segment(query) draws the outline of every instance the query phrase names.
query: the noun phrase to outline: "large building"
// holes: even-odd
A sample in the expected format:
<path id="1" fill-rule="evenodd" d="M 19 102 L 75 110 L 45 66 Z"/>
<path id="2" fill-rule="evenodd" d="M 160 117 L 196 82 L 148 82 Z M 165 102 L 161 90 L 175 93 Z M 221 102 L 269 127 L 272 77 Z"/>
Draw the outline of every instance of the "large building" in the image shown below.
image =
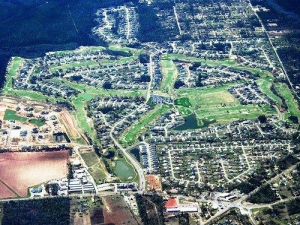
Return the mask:
<path id="1" fill-rule="evenodd" d="M 198 205 L 196 204 L 179 204 L 177 198 L 169 198 L 169 199 L 166 203 L 164 207 L 165 207 L 167 212 L 170 213 L 178 213 L 183 212 L 190 213 L 194 213 L 199 211 Z"/>

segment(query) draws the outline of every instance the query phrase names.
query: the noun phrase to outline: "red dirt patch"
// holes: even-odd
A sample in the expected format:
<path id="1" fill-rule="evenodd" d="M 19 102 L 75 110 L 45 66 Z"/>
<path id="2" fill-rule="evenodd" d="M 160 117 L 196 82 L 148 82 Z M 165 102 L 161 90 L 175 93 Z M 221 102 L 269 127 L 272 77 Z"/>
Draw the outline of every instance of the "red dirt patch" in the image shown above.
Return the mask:
<path id="1" fill-rule="evenodd" d="M 152 190 L 161 191 L 162 189 L 160 179 L 161 178 L 157 175 L 146 175 L 145 178 L 146 178 L 147 186 L 147 190 Z"/>
<path id="2" fill-rule="evenodd" d="M 67 164 L 69 156 L 67 151 L 56 151 L 54 152 L 42 152 L 10 153 L 2 153 L 0 159 L 0 180 L 1 180 L 18 194 L 22 197 L 26 197 L 28 187 L 32 186 L 57 178 L 61 178 L 66 177 L 67 173 Z"/>
<path id="3" fill-rule="evenodd" d="M 16 195 L 5 185 L 1 182 L 0 183 L 0 199 L 3 198 L 9 198 L 16 197 Z"/>

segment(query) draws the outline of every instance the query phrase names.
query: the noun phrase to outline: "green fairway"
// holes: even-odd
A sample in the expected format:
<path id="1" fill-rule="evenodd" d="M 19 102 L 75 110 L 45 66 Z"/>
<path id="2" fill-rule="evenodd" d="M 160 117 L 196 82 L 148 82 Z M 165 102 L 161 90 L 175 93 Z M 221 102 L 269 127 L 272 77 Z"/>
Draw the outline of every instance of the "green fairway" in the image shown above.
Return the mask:
<path id="1" fill-rule="evenodd" d="M 189 99 L 188 97 L 184 97 L 182 98 L 176 99 L 174 102 L 175 105 L 183 106 L 184 107 L 189 107 L 193 105 L 191 104 Z"/>
<path id="2" fill-rule="evenodd" d="M 35 125 L 39 126 L 39 127 L 44 125 L 46 123 L 38 119 L 30 119 L 28 122 Z"/>
<path id="3" fill-rule="evenodd" d="M 80 129 L 84 132 L 88 133 L 94 141 L 95 145 L 96 144 L 100 143 L 96 137 L 96 132 L 93 125 L 93 122 L 87 118 L 85 109 L 84 108 L 86 104 L 86 103 L 82 97 L 77 97 L 73 99 L 72 104 L 74 105 L 75 109 L 75 117 L 78 125 Z"/>
<path id="4" fill-rule="evenodd" d="M 274 79 L 270 77 L 266 77 L 263 79 L 258 79 L 256 83 L 257 83 L 261 91 L 264 93 L 273 100 L 275 101 L 278 106 L 280 106 L 282 103 L 281 99 L 270 90 L 273 80 Z"/>
<path id="5" fill-rule="evenodd" d="M 299 119 L 300 115 L 300 111 L 298 108 L 298 104 L 293 95 L 291 91 L 285 83 L 275 83 L 274 86 L 277 91 L 285 100 L 288 107 L 289 113 L 286 113 L 285 117 L 286 119 L 290 116 L 297 116 Z"/>
<path id="6" fill-rule="evenodd" d="M 179 112 L 182 116 L 186 116 L 191 114 L 193 111 L 191 109 L 181 106 L 177 106 L 177 108 L 179 111 Z"/>
<path id="7" fill-rule="evenodd" d="M 27 118 L 16 115 L 16 111 L 8 109 L 6 109 L 4 116 L 4 120 L 15 120 L 23 122 L 26 122 L 27 120 Z"/>
<path id="8" fill-rule="evenodd" d="M 163 79 L 160 85 L 160 89 L 165 93 L 170 93 L 173 89 L 174 84 L 176 80 L 178 72 L 176 67 L 172 60 L 163 60 L 162 59 L 161 64 Z"/>
<path id="9" fill-rule="evenodd" d="M 234 106 L 218 107 L 205 108 L 201 108 L 195 111 L 198 119 L 214 120 L 219 124 L 226 123 L 234 121 L 241 119 L 252 119 L 256 118 L 260 115 L 269 115 L 276 114 L 276 110 L 267 105 L 261 107 L 252 105 L 238 105 Z"/>
<path id="10" fill-rule="evenodd" d="M 4 86 L 2 90 L 2 92 L 6 93 L 10 91 L 11 91 L 12 87 L 12 80 L 15 76 L 18 70 L 19 69 L 22 62 L 22 58 L 18 57 L 13 57 L 10 62 L 9 66 L 8 67 L 8 71 L 5 78 L 6 80 Z"/>
<path id="11" fill-rule="evenodd" d="M 83 99 L 88 101 L 90 100 L 94 97 L 98 95 L 109 96 L 123 96 L 134 97 L 141 96 L 145 97 L 146 95 L 146 91 L 142 90 L 121 90 L 97 88 L 83 84 L 79 83 L 71 82 L 67 80 L 58 78 L 54 78 L 50 80 L 52 81 L 60 83 L 61 83 L 67 86 L 75 89 L 81 92 L 78 96 L 78 97 L 82 97 Z"/>
<path id="12" fill-rule="evenodd" d="M 227 90 L 231 85 L 226 85 L 222 86 L 213 88 L 191 89 L 180 89 L 176 91 L 176 96 L 181 99 L 188 98 L 190 103 L 192 107 L 208 107 L 224 105 L 224 104 L 229 105 L 235 105 L 239 104 L 238 100 L 234 98 L 234 96 L 230 94 Z M 175 99 L 175 103 L 176 105 L 176 101 Z"/>
<path id="13" fill-rule="evenodd" d="M 120 137 L 122 144 L 129 145 L 130 145 L 136 142 L 137 141 L 137 137 L 145 127 L 145 126 L 149 124 L 160 116 L 167 112 L 170 108 L 170 106 L 168 105 L 157 105 L 154 109 L 148 112 L 143 116 L 142 117 L 137 124 L 132 125 L 126 133 L 123 139 L 121 135 L 121 139 Z"/>

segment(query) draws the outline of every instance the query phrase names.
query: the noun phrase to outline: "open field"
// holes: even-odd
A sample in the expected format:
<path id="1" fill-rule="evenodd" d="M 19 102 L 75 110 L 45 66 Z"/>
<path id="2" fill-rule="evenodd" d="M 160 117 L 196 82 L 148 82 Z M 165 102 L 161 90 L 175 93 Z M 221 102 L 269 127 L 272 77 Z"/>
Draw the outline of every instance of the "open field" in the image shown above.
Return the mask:
<path id="1" fill-rule="evenodd" d="M 56 152 L 37 152 L 15 153 L 2 153 L 0 160 L 0 180 L 3 182 L 18 194 L 19 196 L 24 197 L 27 195 L 27 188 L 45 182 L 52 179 L 58 178 L 62 178 L 67 176 L 67 164 L 69 156 L 67 151 L 58 151 Z"/>
<path id="2" fill-rule="evenodd" d="M 105 224 L 110 224 L 120 225 L 127 224 L 134 225 L 141 224 L 141 221 L 137 221 L 137 220 L 132 213 L 126 204 L 123 197 L 121 196 L 109 196 L 103 198 L 103 202 L 106 207 L 104 207 L 104 212 Z"/>
<path id="3" fill-rule="evenodd" d="M 103 183 L 103 182 L 107 177 L 108 173 L 107 172 L 104 168 L 104 166 L 101 161 L 98 157 L 94 151 L 81 151 L 80 149 L 80 155 L 84 161 L 87 167 L 89 172 L 94 179 L 97 184 L 99 183 Z"/>
<path id="4" fill-rule="evenodd" d="M 94 166 L 94 165 L 99 163 L 99 161 L 98 157 L 94 151 L 91 151 L 87 152 L 81 152 L 80 154 L 83 159 L 85 162 L 87 166 L 87 167 L 91 167 Z"/>
<path id="5" fill-rule="evenodd" d="M 267 77 L 266 77 L 262 79 L 259 79 L 255 82 L 257 83 L 259 87 L 262 91 L 264 93 L 273 100 L 275 101 L 278 106 L 280 106 L 282 103 L 281 99 L 270 90 L 273 80 L 273 78 Z"/>
<path id="6" fill-rule="evenodd" d="M 125 144 L 132 144 L 137 141 L 137 137 L 138 135 L 144 127 L 152 121 L 156 119 L 161 115 L 162 115 L 170 109 L 170 106 L 166 105 L 157 105 L 154 109 L 148 112 L 140 119 L 138 123 L 131 126 L 126 134 L 123 139 L 121 137 L 121 141 Z"/>
<path id="7" fill-rule="evenodd" d="M 0 180 L 0 199 L 7 198 L 12 198 L 17 196 L 12 190 L 3 183 Z"/>
<path id="8" fill-rule="evenodd" d="M 38 119 L 29 119 L 29 121 L 26 117 L 21 117 L 23 116 L 16 115 L 16 111 L 8 109 L 6 109 L 4 116 L 4 120 L 14 120 L 22 122 L 26 122 L 28 120 L 28 122 L 37 126 L 42 126 L 46 123 Z"/>

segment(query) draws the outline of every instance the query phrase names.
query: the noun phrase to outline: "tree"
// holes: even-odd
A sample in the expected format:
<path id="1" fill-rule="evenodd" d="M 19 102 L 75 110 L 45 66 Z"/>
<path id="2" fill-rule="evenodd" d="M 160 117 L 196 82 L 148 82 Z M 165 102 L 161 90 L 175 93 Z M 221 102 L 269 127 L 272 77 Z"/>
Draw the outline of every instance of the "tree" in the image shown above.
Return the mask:
<path id="1" fill-rule="evenodd" d="M 201 78 L 201 74 L 198 74 L 197 81 L 196 80 L 196 85 L 197 87 L 201 87 L 202 85 Z"/>
<path id="2" fill-rule="evenodd" d="M 103 86 L 101 86 L 105 89 L 112 89 L 112 84 L 109 82 L 104 82 Z"/>
<path id="3" fill-rule="evenodd" d="M 186 84 L 182 81 L 181 80 L 177 80 L 174 84 L 174 88 L 177 89 L 178 89 Z"/>
<path id="4" fill-rule="evenodd" d="M 262 115 L 258 116 L 258 118 L 259 122 L 260 120 L 260 123 L 266 123 L 267 119 L 265 115 Z"/>

